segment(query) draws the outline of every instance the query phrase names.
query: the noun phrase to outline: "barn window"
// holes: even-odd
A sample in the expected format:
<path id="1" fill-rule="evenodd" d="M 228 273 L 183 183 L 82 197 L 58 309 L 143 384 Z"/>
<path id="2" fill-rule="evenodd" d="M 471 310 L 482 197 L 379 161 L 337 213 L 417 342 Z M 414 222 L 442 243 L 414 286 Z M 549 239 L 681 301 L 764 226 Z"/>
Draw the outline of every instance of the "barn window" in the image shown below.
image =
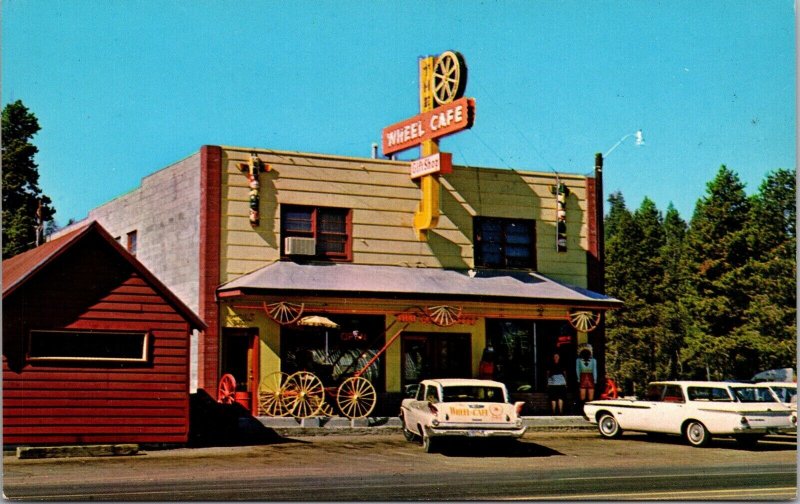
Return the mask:
<path id="1" fill-rule="evenodd" d="M 126 362 L 147 362 L 148 334 L 139 332 L 95 332 L 31 330 L 30 335 L 30 342 L 28 356 L 29 361 L 72 360 Z"/>

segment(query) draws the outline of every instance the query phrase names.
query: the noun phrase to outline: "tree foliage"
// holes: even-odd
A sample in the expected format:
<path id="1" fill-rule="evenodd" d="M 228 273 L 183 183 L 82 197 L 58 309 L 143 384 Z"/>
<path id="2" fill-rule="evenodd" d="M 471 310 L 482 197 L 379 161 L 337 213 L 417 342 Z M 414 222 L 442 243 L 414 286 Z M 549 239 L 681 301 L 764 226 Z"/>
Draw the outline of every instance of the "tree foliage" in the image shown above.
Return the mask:
<path id="1" fill-rule="evenodd" d="M 36 243 L 38 222 L 37 211 L 41 203 L 41 215 L 42 223 L 51 222 L 55 213 L 49 197 L 43 194 L 39 186 L 39 172 L 34 157 L 39 150 L 30 140 L 40 129 L 37 119 L 20 100 L 5 106 L 2 112 L 2 144 L 3 182 L 2 193 L 3 257 L 7 258 L 34 247 Z"/>
<path id="2" fill-rule="evenodd" d="M 671 205 L 664 217 L 647 197 L 634 213 L 627 210 L 622 194 L 616 193 L 609 198 L 611 208 L 606 220 L 606 282 L 608 294 L 625 301 L 625 307 L 609 314 L 607 321 L 607 372 L 625 386 L 627 393 L 639 390 L 650 380 L 676 378 L 717 379 L 747 379 L 760 370 L 778 367 L 793 367 L 796 359 L 796 228 L 795 178 L 789 170 L 778 170 L 768 175 L 755 195 L 747 197 L 744 185 L 732 170 L 722 166 L 698 203 L 688 225 Z"/>

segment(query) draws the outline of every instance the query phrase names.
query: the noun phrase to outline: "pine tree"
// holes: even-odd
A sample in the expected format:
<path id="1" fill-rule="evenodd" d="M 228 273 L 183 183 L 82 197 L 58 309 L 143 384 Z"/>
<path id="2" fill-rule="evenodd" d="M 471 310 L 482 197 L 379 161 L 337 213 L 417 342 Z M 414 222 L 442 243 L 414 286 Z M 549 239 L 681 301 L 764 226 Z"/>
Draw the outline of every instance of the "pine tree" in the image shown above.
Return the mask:
<path id="1" fill-rule="evenodd" d="M 51 199 L 43 194 L 39 186 L 39 172 L 34 157 L 39 149 L 29 141 L 40 129 L 37 119 L 19 99 L 15 102 L 7 105 L 2 112 L 2 140 L 3 184 L 2 191 L 3 257 L 8 258 L 34 247 L 37 241 L 37 227 L 41 224 L 37 220 L 37 211 L 39 211 L 42 224 L 52 221 L 55 211 L 51 206 Z"/>

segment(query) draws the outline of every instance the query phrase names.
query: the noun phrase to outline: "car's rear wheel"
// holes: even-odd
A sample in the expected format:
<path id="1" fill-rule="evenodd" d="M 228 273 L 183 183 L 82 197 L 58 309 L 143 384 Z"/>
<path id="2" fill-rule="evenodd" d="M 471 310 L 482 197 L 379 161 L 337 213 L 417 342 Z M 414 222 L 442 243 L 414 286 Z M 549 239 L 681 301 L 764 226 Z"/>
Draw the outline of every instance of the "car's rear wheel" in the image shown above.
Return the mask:
<path id="1" fill-rule="evenodd" d="M 434 438 L 430 436 L 422 429 L 422 444 L 423 448 L 426 453 L 433 453 L 435 450 L 435 445 L 438 444 L 434 442 Z"/>
<path id="2" fill-rule="evenodd" d="M 404 415 L 401 414 L 402 430 L 404 437 L 406 441 L 413 441 L 415 437 L 415 434 L 411 431 L 409 429 L 407 425 L 405 420 Z"/>
<path id="3" fill-rule="evenodd" d="M 615 417 L 609 413 L 603 413 L 599 419 L 598 426 L 599 433 L 605 438 L 611 439 L 619 437 L 621 435 L 622 431 Z"/>
<path id="4" fill-rule="evenodd" d="M 702 447 L 708 444 L 711 438 L 711 436 L 707 429 L 700 421 L 692 420 L 686 424 L 684 432 L 685 437 L 689 444 L 696 447 Z"/>

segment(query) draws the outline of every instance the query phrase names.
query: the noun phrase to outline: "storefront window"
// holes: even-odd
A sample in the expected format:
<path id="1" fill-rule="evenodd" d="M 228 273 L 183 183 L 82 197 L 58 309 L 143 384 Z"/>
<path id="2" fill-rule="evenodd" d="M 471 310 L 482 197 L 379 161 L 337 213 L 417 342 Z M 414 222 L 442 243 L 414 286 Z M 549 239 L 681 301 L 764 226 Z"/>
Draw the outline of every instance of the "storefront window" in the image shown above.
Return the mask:
<path id="1" fill-rule="evenodd" d="M 487 336 L 487 348 L 491 348 L 493 361 L 492 378 L 505 383 L 510 392 L 544 392 L 546 388 L 546 372 L 553 353 L 560 353 L 561 361 L 568 372 L 568 384 L 574 383 L 574 378 L 569 371 L 571 362 L 573 370 L 576 356 L 574 346 L 571 342 L 574 338 L 574 331 L 568 328 L 568 324 L 555 321 L 510 320 L 489 319 L 486 326 Z"/>
<path id="2" fill-rule="evenodd" d="M 319 327 L 295 328 L 283 328 L 281 332 L 281 370 L 289 374 L 302 370 L 310 371 L 320 378 L 325 386 L 333 386 L 359 371 L 364 370 L 361 376 L 370 381 L 377 391 L 385 391 L 383 355 L 365 369 L 367 364 L 383 346 L 385 341 L 384 328 L 384 318 L 375 316 L 355 317 L 325 315 L 341 327 L 335 329 Z"/>

